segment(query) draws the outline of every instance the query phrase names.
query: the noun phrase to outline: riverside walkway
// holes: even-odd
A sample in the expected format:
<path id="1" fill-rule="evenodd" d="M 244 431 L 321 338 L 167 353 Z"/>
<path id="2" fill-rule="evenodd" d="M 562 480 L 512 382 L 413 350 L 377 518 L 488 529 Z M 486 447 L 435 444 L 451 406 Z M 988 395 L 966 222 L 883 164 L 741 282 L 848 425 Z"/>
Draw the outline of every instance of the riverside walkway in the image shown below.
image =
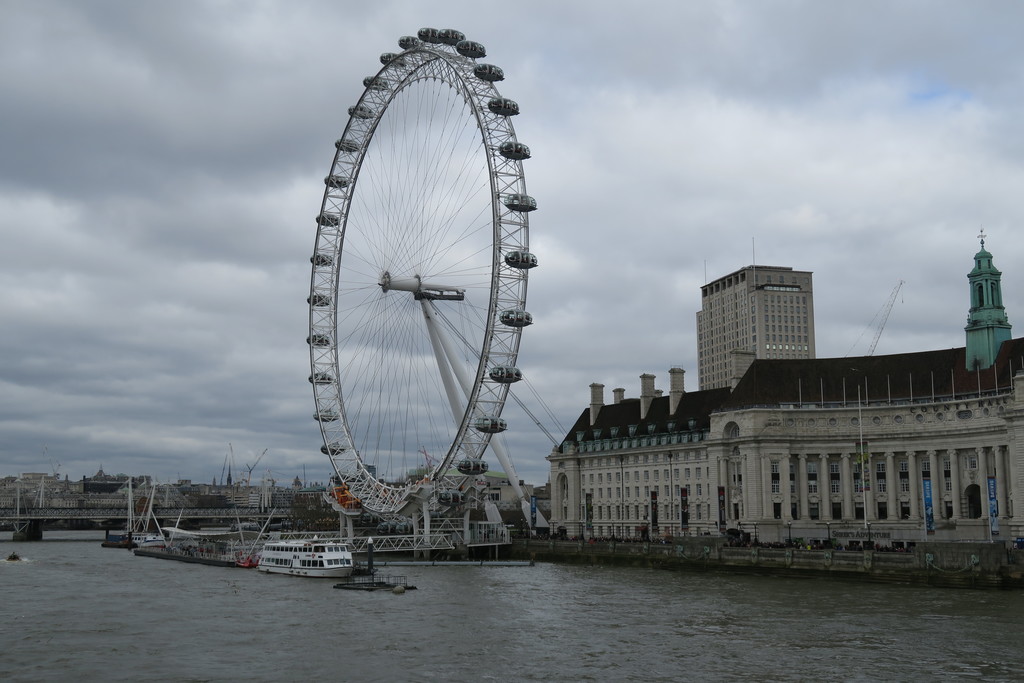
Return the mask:
<path id="1" fill-rule="evenodd" d="M 809 549 L 795 545 L 786 547 L 754 545 L 734 546 L 722 537 L 678 537 L 669 542 L 594 541 L 569 541 L 515 538 L 511 547 L 511 558 L 577 564 L 630 566 L 688 571 L 714 571 L 797 577 L 815 576 L 874 582 L 927 584 L 936 586 L 970 588 L 1024 588 L 1024 551 L 1013 549 L 1010 543 L 952 542 L 921 542 L 903 552 L 825 548 Z"/>

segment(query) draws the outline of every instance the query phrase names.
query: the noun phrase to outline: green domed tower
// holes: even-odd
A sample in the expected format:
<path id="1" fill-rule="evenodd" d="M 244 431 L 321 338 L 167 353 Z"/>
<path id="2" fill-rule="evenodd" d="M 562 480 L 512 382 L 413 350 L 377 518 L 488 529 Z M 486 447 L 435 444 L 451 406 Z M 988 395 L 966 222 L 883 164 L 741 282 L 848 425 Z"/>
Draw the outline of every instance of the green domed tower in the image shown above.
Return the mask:
<path id="1" fill-rule="evenodd" d="M 968 371 L 989 368 L 994 361 L 1003 342 L 1011 339 L 1011 326 L 1008 321 L 1002 301 L 1001 286 L 1001 272 L 994 267 L 992 261 L 992 254 L 985 249 L 985 236 L 983 232 L 979 237 L 982 248 L 974 255 L 975 263 L 974 269 L 968 274 L 971 304 L 966 330 L 966 363 Z"/>

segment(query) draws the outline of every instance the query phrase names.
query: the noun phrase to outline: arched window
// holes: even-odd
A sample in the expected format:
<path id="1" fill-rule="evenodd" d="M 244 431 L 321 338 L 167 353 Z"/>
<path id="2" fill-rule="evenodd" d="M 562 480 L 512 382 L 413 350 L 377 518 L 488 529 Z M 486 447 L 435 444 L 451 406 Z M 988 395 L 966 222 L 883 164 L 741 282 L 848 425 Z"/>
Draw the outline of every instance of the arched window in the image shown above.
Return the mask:
<path id="1" fill-rule="evenodd" d="M 725 426 L 724 433 L 724 438 L 738 438 L 740 435 L 740 430 L 738 425 L 734 422 L 730 422 Z"/>

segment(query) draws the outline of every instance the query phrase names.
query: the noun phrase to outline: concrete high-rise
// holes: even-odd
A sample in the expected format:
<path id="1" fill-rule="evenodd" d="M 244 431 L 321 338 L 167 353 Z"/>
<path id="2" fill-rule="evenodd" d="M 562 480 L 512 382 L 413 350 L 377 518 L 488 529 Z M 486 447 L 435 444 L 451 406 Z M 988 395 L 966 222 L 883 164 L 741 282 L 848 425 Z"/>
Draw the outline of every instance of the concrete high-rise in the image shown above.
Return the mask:
<path id="1" fill-rule="evenodd" d="M 812 273 L 808 271 L 796 271 L 789 267 L 752 265 L 738 270 L 706 284 L 701 288 L 702 308 L 696 315 L 698 342 L 698 369 L 700 390 L 704 390 L 729 386 L 742 375 L 754 359 L 802 359 L 815 358 L 815 342 Z"/>

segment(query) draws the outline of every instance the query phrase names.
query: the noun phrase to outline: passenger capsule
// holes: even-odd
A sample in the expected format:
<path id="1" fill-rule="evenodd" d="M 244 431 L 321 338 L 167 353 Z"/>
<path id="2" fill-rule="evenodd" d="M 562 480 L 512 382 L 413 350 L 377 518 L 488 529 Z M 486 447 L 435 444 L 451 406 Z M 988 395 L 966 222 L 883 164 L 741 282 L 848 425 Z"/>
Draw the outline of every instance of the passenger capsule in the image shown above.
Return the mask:
<path id="1" fill-rule="evenodd" d="M 421 28 L 417 33 L 419 40 L 420 40 L 426 43 L 436 44 L 441 42 L 438 29 L 433 28 Z"/>
<path id="2" fill-rule="evenodd" d="M 322 410 L 314 415 L 314 419 L 321 422 L 328 422 L 337 421 L 340 417 L 339 412 L 332 410 Z"/>
<path id="3" fill-rule="evenodd" d="M 363 105 L 354 105 L 348 108 L 348 112 L 350 116 L 361 119 L 368 119 L 373 118 L 375 112 Z"/>
<path id="4" fill-rule="evenodd" d="M 392 63 L 400 65 L 404 65 L 405 62 L 401 55 L 395 53 L 387 52 L 381 54 L 379 60 L 382 64 L 386 66 Z"/>
<path id="5" fill-rule="evenodd" d="M 399 47 L 403 50 L 407 50 L 414 47 L 418 46 L 420 44 L 420 40 L 414 36 L 402 36 L 398 41 Z"/>
<path id="6" fill-rule="evenodd" d="M 317 253 L 310 257 L 311 263 L 316 267 L 327 267 L 333 265 L 333 257 L 327 254 Z"/>
<path id="7" fill-rule="evenodd" d="M 532 156 L 529 147 L 522 143 L 515 141 L 508 141 L 501 144 L 499 148 L 499 153 L 505 158 L 513 160 L 521 160 L 528 159 Z"/>
<path id="8" fill-rule="evenodd" d="M 380 91 L 385 90 L 390 86 L 387 80 L 379 76 L 368 76 L 363 79 L 363 85 L 368 89 Z"/>
<path id="9" fill-rule="evenodd" d="M 327 384 L 333 382 L 333 376 L 326 372 L 317 372 L 309 376 L 309 382 L 313 384 Z"/>
<path id="10" fill-rule="evenodd" d="M 377 533 L 384 535 L 405 534 L 411 533 L 411 526 L 408 522 L 384 521 L 376 526 Z"/>
<path id="11" fill-rule="evenodd" d="M 438 31 L 438 38 L 440 42 L 452 46 L 457 45 L 460 41 L 464 41 L 466 38 L 465 34 L 460 31 L 453 29 L 442 29 Z"/>
<path id="12" fill-rule="evenodd" d="M 538 266 L 538 260 L 536 256 L 530 252 L 517 250 L 506 254 L 504 258 L 505 263 L 511 267 L 521 269 L 530 269 Z"/>
<path id="13" fill-rule="evenodd" d="M 488 109 L 493 113 L 506 117 L 520 114 L 519 105 L 514 101 L 507 98 L 493 98 L 488 103 Z"/>
<path id="14" fill-rule="evenodd" d="M 517 382 L 523 379 L 523 374 L 519 368 L 512 366 L 497 366 L 490 369 L 489 374 L 490 379 L 496 382 L 504 384 L 509 384 Z"/>
<path id="15" fill-rule="evenodd" d="M 499 319 L 502 324 L 511 327 L 524 327 L 533 323 L 532 315 L 528 312 L 518 309 L 511 309 L 500 312 Z"/>
<path id="16" fill-rule="evenodd" d="M 504 202 L 505 206 L 515 211 L 526 212 L 530 212 L 537 209 L 537 202 L 533 197 L 523 194 L 512 194 L 505 197 Z"/>
<path id="17" fill-rule="evenodd" d="M 339 455 L 343 453 L 347 450 L 341 443 L 333 442 L 320 447 L 321 452 L 326 455 Z"/>
<path id="18" fill-rule="evenodd" d="M 488 466 L 486 462 L 479 460 L 466 459 L 460 462 L 457 466 L 457 470 L 464 475 L 481 475 L 487 472 Z"/>
<path id="19" fill-rule="evenodd" d="M 330 175 L 324 178 L 325 185 L 331 188 L 340 189 L 347 187 L 349 184 L 349 179 L 340 175 Z"/>
<path id="20" fill-rule="evenodd" d="M 319 225 L 324 226 L 337 227 L 340 223 L 340 216 L 336 214 L 326 213 L 322 213 L 316 217 L 316 220 Z"/>
<path id="21" fill-rule="evenodd" d="M 352 141 L 342 138 L 335 141 L 335 147 L 340 151 L 352 153 L 358 151 L 359 145 Z"/>
<path id="22" fill-rule="evenodd" d="M 455 506 L 460 505 L 464 502 L 464 497 L 463 493 L 457 490 L 442 490 L 437 492 L 437 500 L 440 505 L 447 506 Z"/>
<path id="23" fill-rule="evenodd" d="M 320 334 L 314 334 L 307 337 L 306 342 L 309 346 L 323 347 L 331 345 L 331 340 L 328 335 Z"/>
<path id="24" fill-rule="evenodd" d="M 477 42 L 468 40 L 461 40 L 455 46 L 457 52 L 463 56 L 475 59 L 486 57 L 486 51 L 483 45 Z"/>
<path id="25" fill-rule="evenodd" d="M 501 418 L 492 416 L 483 416 L 475 419 L 473 425 L 476 430 L 483 433 L 494 434 L 502 432 L 507 429 L 507 424 L 505 420 Z"/>
<path id="26" fill-rule="evenodd" d="M 495 82 L 504 80 L 504 75 L 503 71 L 500 67 L 490 64 L 479 64 L 474 67 L 474 75 L 480 79 L 489 82 Z"/>
<path id="27" fill-rule="evenodd" d="M 331 298 L 329 295 L 321 294 L 313 294 L 307 297 L 307 303 L 315 307 L 325 307 L 331 305 Z"/>

